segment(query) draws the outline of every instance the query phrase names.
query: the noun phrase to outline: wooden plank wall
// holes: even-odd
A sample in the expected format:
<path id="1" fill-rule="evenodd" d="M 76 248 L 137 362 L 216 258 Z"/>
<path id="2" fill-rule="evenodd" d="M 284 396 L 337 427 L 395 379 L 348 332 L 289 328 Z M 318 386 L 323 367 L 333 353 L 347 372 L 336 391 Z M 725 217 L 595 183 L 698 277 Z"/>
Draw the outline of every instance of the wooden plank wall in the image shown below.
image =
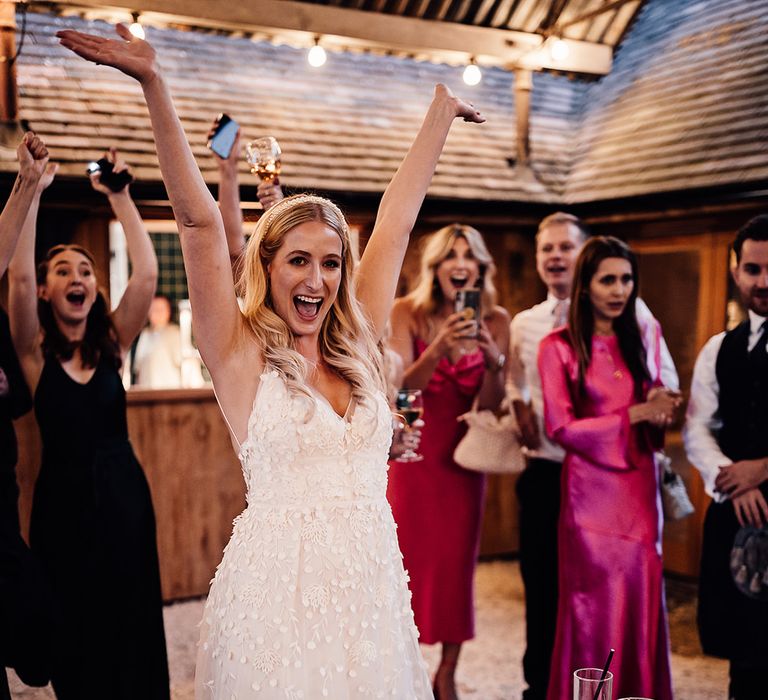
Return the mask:
<path id="1" fill-rule="evenodd" d="M 217 403 L 210 389 L 176 391 L 129 391 L 128 428 L 134 448 L 150 483 L 157 520 L 157 532 L 163 594 L 166 600 L 207 594 L 211 577 L 222 556 L 222 552 L 231 535 L 233 519 L 245 508 L 245 487 L 241 469 Z"/>

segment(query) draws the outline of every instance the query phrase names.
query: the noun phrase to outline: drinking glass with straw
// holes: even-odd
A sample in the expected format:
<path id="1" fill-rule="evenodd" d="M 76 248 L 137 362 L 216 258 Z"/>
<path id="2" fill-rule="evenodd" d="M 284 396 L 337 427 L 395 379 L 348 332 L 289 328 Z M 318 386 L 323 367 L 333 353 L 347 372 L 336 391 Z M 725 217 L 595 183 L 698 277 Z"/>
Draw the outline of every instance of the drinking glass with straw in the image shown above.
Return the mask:
<path id="1" fill-rule="evenodd" d="M 608 670 L 614 654 L 615 650 L 611 649 L 609 653 L 605 664 L 602 669 L 596 668 L 585 668 L 579 669 L 574 672 L 574 681 L 573 700 L 612 700 L 612 690 L 613 674 Z"/>

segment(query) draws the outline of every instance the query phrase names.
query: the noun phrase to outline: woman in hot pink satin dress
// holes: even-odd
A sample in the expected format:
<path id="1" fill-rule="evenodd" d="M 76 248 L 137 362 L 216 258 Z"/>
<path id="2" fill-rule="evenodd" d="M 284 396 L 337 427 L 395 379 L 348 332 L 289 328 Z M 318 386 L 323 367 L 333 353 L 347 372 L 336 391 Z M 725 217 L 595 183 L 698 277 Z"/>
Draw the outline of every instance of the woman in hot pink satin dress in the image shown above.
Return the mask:
<path id="1" fill-rule="evenodd" d="M 661 444 L 663 433 L 680 401 L 676 394 L 660 386 L 658 380 L 649 376 L 645 360 L 646 354 L 634 314 L 637 291 L 637 266 L 635 257 L 626 245 L 614 238 L 597 237 L 586 243 L 577 262 L 568 326 L 554 331 L 541 342 L 539 353 L 547 433 L 566 449 L 561 488 L 562 504 L 559 525 L 559 602 L 555 645 L 547 700 L 566 700 L 572 697 L 573 671 L 581 667 L 602 667 L 610 648 L 616 649 L 611 668 L 614 674 L 614 697 L 641 696 L 662 700 L 672 700 L 667 624 L 662 571 L 658 485 L 653 453 Z"/>
<path id="2" fill-rule="evenodd" d="M 414 291 L 394 304 L 390 345 L 404 360 L 404 387 L 423 390 L 424 416 L 420 448 L 424 461 L 409 463 L 390 462 L 388 496 L 398 528 L 399 542 L 410 578 L 414 614 L 422 644 L 442 643 L 442 658 L 435 677 L 435 696 L 441 700 L 457 700 L 454 675 L 461 644 L 474 636 L 473 578 L 478 551 L 485 484 L 484 475 L 462 469 L 453 460 L 453 451 L 467 428 L 456 418 L 469 411 L 478 396 L 481 407 L 496 408 L 503 397 L 504 350 L 508 345 L 509 314 L 495 304 L 495 291 L 491 282 L 494 266 L 480 233 L 467 226 L 451 225 L 429 236 L 421 256 L 421 274 Z M 467 335 L 475 335 L 478 323 L 453 312 L 457 289 L 474 287 L 482 288 L 480 336 L 477 340 L 467 340 Z"/>

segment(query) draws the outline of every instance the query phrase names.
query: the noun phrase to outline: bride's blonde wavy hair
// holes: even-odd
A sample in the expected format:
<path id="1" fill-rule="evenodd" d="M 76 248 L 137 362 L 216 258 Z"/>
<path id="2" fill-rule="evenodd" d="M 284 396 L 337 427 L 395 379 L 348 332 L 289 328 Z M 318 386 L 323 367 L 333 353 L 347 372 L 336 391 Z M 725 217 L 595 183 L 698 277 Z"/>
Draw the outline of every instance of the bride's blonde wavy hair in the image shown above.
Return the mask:
<path id="1" fill-rule="evenodd" d="M 370 324 L 355 294 L 354 284 L 356 263 L 348 225 L 340 209 L 328 199 L 312 195 L 293 195 L 276 204 L 260 218 L 247 245 L 237 287 L 244 291 L 243 316 L 263 350 L 266 365 L 281 375 L 291 393 L 312 397 L 308 387 L 310 364 L 294 347 L 294 336 L 288 325 L 274 310 L 270 289 L 268 267 L 283 243 L 286 235 L 295 227 L 306 222 L 320 222 L 338 234 L 342 245 L 341 279 L 337 295 L 322 324 L 319 338 L 321 358 L 351 385 L 353 400 L 362 401 L 372 396 L 372 387 L 383 391 L 385 384 L 377 342 Z"/>

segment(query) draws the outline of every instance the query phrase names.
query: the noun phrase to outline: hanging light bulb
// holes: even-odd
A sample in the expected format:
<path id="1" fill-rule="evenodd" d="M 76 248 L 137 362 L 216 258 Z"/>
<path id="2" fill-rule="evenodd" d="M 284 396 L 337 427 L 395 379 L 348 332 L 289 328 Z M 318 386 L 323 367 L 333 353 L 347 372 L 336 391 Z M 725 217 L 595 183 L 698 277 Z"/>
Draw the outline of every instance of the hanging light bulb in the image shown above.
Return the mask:
<path id="1" fill-rule="evenodd" d="M 137 12 L 132 12 L 133 23 L 128 27 L 132 35 L 140 39 L 145 39 L 145 31 L 143 27 L 139 21 L 141 15 Z"/>
<path id="2" fill-rule="evenodd" d="M 307 55 L 307 59 L 310 66 L 317 68 L 323 66 L 327 60 L 327 53 L 319 43 L 320 38 L 315 36 L 315 44 L 309 51 Z"/>
<path id="3" fill-rule="evenodd" d="M 465 68 L 463 74 L 463 80 L 467 86 L 474 86 L 480 83 L 482 79 L 482 73 L 480 69 L 477 65 L 474 58 L 472 58 L 469 64 Z"/>
<path id="4" fill-rule="evenodd" d="M 550 40 L 549 50 L 553 61 L 560 62 L 565 60 L 568 58 L 570 50 L 567 42 L 558 37 L 556 37 Z"/>

